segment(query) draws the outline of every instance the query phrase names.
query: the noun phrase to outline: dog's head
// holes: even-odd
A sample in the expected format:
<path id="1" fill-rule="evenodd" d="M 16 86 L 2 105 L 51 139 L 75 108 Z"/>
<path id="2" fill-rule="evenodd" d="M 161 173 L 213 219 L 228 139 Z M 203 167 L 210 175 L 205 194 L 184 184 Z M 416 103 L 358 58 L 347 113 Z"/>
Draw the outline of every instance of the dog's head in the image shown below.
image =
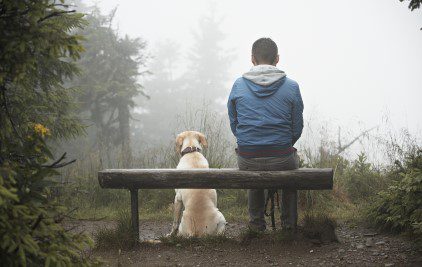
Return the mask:
<path id="1" fill-rule="evenodd" d="M 181 133 L 176 137 L 176 149 L 178 153 L 180 153 L 187 147 L 196 147 L 202 149 L 207 147 L 208 145 L 206 139 L 206 137 L 202 133 L 195 131 L 185 131 Z"/>

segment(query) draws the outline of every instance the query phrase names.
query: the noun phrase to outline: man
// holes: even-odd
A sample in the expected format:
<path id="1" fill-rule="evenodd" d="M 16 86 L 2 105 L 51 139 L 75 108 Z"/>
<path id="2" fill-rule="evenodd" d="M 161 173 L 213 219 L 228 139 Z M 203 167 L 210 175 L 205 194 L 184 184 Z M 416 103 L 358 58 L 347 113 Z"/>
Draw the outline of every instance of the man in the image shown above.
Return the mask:
<path id="1" fill-rule="evenodd" d="M 298 84 L 287 77 L 285 73 L 276 67 L 279 60 L 278 49 L 274 41 L 269 38 L 260 38 L 252 45 L 252 62 L 254 66 L 240 78 L 235 81 L 228 100 L 228 111 L 231 129 L 237 140 L 238 165 L 240 170 L 288 170 L 298 168 L 299 160 L 294 145 L 300 137 L 303 129 L 303 104 Z M 249 227 L 254 230 L 264 231 L 266 227 L 264 215 L 265 209 L 265 197 L 264 190 L 258 189 L 250 189 L 248 193 L 249 219 Z M 290 211 L 284 206 L 287 198 L 296 202 L 296 192 L 283 191 L 281 207 L 282 207 L 282 224 L 286 219 L 286 214 Z"/>

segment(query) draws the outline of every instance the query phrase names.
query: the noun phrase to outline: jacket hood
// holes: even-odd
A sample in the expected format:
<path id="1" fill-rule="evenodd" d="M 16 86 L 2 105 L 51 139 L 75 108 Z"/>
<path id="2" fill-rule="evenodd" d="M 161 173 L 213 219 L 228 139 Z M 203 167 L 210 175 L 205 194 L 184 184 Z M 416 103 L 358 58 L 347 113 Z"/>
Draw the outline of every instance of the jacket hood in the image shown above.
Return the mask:
<path id="1" fill-rule="evenodd" d="M 256 96 L 260 97 L 264 97 L 269 96 L 276 92 L 279 88 L 284 82 L 286 77 L 285 73 L 274 66 L 270 65 L 259 65 L 251 67 L 251 70 L 243 74 L 243 77 L 248 87 Z"/>

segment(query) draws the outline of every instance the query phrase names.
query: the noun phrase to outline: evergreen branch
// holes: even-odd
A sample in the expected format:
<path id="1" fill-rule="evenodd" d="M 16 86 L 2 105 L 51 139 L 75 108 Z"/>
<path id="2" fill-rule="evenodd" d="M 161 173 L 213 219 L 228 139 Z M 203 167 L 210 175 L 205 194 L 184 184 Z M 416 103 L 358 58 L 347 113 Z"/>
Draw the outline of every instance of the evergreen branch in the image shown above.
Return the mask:
<path id="1" fill-rule="evenodd" d="M 22 142 L 25 142 L 22 137 L 18 131 L 14 122 L 11 115 L 8 105 L 8 103 L 6 95 L 6 89 L 4 85 L 3 84 L 0 88 L 2 93 L 3 100 L 3 104 L 5 111 L 7 117 L 15 133 Z"/>
<path id="2" fill-rule="evenodd" d="M 75 13 L 77 11 L 75 10 L 70 10 L 68 11 L 60 11 L 54 12 L 38 20 L 38 23 L 40 23 L 48 19 L 53 17 L 60 16 L 63 14 Z"/>
<path id="3" fill-rule="evenodd" d="M 31 228 L 32 232 L 33 231 L 36 229 L 43 218 L 43 216 L 44 215 L 40 214 L 35 222 Z"/>
<path id="4" fill-rule="evenodd" d="M 0 15 L 1 20 L 2 19 L 5 19 L 14 17 L 19 16 L 23 16 L 29 13 L 32 10 L 29 8 L 21 12 L 20 13 L 16 11 L 9 14 L 4 14 Z"/>

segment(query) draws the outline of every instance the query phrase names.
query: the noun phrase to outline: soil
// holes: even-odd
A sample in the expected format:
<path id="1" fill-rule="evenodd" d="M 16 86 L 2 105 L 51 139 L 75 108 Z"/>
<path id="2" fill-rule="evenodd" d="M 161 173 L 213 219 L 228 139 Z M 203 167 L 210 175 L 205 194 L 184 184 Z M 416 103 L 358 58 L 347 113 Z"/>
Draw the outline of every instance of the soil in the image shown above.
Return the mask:
<path id="1" fill-rule="evenodd" d="M 230 237 L 232 241 L 209 243 L 169 244 L 150 242 L 170 232 L 171 222 L 141 221 L 140 226 L 141 238 L 143 242 L 136 248 L 126 251 L 122 251 L 117 248 L 106 250 L 94 250 L 93 255 L 101 258 L 106 266 L 343 266 L 347 265 L 354 266 L 422 266 L 422 253 L 415 250 L 407 239 L 399 236 L 392 236 L 375 232 L 369 229 L 344 225 L 339 226 L 336 231 L 339 242 L 323 243 L 317 240 L 308 239 L 301 236 L 292 240 L 276 242 L 267 238 L 257 238 L 249 239 L 245 242 L 239 242 L 239 233 L 246 231 L 246 225 L 242 223 L 232 223 L 227 226 L 226 235 Z M 78 232 L 83 230 L 89 234 L 93 234 L 102 227 L 114 227 L 115 223 L 108 221 L 67 221 L 67 226 Z"/>

